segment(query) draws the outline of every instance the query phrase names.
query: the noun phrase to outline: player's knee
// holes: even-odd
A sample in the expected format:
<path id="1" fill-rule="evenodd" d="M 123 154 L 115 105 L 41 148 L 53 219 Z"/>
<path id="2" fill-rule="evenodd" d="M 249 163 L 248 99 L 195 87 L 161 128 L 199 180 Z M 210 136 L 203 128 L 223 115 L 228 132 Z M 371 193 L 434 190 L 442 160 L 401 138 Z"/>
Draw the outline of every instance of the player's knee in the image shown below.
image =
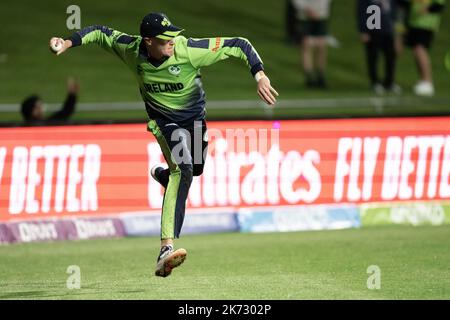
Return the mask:
<path id="1" fill-rule="evenodd" d="M 202 175 L 204 167 L 202 166 L 194 166 L 193 171 L 193 176 L 198 176 Z"/>

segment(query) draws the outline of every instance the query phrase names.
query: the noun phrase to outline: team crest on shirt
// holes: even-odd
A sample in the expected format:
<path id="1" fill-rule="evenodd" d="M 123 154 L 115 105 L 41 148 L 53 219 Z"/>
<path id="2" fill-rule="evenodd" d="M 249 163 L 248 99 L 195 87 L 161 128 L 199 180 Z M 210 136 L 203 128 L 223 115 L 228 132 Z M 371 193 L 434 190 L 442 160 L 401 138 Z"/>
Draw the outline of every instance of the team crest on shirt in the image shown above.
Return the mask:
<path id="1" fill-rule="evenodd" d="M 173 65 L 168 68 L 169 73 L 171 73 L 173 75 L 178 76 L 180 74 L 181 70 L 181 68 L 177 65 Z"/>

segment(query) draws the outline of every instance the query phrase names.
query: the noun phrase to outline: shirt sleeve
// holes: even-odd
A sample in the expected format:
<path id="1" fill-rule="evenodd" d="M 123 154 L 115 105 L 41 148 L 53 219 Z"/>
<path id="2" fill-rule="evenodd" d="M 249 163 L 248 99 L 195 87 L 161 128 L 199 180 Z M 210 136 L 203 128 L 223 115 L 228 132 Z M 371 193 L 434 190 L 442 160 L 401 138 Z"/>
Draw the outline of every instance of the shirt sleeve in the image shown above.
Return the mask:
<path id="1" fill-rule="evenodd" d="M 247 39 L 238 37 L 234 38 L 224 37 L 218 37 L 214 38 L 196 39 L 189 38 L 187 42 L 187 49 L 189 58 L 193 66 L 198 69 L 202 67 L 211 65 L 219 61 L 232 57 L 238 58 L 244 61 L 249 68 L 253 76 L 259 71 L 264 70 L 262 61 L 256 50 Z"/>
<path id="2" fill-rule="evenodd" d="M 122 32 L 112 29 L 108 27 L 104 26 L 95 25 L 84 28 L 68 37 L 67 36 L 66 40 L 72 40 L 72 47 L 94 43 L 98 44 L 100 46 L 104 49 L 116 55 L 123 60 L 125 59 L 126 49 L 128 45 L 136 39 L 136 37 L 130 36 Z"/>
<path id="3" fill-rule="evenodd" d="M 70 92 L 67 96 L 62 109 L 52 114 L 47 120 L 67 120 L 74 112 L 77 99 L 77 95 Z"/>

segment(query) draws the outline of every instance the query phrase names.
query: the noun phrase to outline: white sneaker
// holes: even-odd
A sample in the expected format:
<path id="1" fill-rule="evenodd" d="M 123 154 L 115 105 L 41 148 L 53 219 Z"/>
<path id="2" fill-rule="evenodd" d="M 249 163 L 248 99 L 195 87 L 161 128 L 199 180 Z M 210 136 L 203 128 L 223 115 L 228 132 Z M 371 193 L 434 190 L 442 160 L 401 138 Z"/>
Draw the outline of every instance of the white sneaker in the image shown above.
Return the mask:
<path id="1" fill-rule="evenodd" d="M 372 86 L 372 88 L 373 92 L 378 95 L 382 95 L 385 94 L 385 89 L 382 84 L 378 83 L 377 83 Z"/>
<path id="2" fill-rule="evenodd" d="M 434 94 L 434 87 L 432 83 L 430 82 L 425 81 L 421 81 L 417 83 L 414 88 L 414 92 L 416 95 L 423 96 L 433 96 Z"/>
<path id="3" fill-rule="evenodd" d="M 155 273 L 156 276 L 162 277 L 166 277 L 170 275 L 173 269 L 177 267 L 183 263 L 186 258 L 187 254 L 186 250 L 182 248 L 174 251 L 172 246 L 164 246 L 161 250 L 158 258 Z"/>
<path id="4" fill-rule="evenodd" d="M 386 88 L 387 92 L 391 93 L 395 95 L 401 95 L 402 93 L 402 88 L 397 84 L 392 84 L 390 87 Z"/>

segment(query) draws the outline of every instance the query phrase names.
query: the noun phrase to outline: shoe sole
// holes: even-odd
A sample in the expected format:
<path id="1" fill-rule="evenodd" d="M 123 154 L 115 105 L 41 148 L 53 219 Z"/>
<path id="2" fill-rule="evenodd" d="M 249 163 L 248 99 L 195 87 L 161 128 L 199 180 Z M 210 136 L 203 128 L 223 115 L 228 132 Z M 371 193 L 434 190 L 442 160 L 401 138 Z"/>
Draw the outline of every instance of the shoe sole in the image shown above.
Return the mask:
<path id="1" fill-rule="evenodd" d="M 178 249 L 166 258 L 160 268 L 159 268 L 155 271 L 155 275 L 161 277 L 166 277 L 170 275 L 173 269 L 179 266 L 185 261 L 187 254 L 186 250 L 184 249 Z"/>

